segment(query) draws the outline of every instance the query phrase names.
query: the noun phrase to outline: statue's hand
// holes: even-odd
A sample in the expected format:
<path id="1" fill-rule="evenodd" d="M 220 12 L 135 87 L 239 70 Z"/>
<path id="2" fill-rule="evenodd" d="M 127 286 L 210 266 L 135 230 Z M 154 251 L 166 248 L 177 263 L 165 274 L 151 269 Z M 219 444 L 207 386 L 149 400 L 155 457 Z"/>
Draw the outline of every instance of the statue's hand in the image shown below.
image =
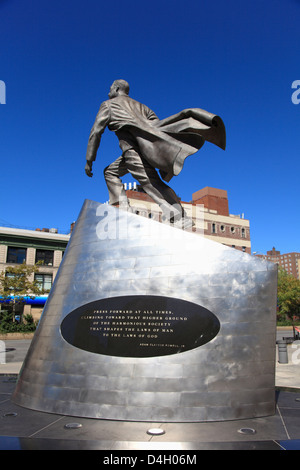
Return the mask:
<path id="1" fill-rule="evenodd" d="M 87 176 L 91 177 L 93 176 L 92 169 L 92 162 L 87 162 L 85 168 L 85 172 Z"/>

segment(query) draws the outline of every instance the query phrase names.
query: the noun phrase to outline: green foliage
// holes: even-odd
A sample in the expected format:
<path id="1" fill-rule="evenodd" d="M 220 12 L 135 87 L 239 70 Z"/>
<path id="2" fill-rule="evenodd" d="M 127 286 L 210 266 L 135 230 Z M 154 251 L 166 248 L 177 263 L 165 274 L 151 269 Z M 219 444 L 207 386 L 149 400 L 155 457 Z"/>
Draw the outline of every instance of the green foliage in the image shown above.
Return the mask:
<path id="1" fill-rule="evenodd" d="M 294 318 L 300 316 L 300 281 L 296 279 L 291 275 L 289 275 L 286 271 L 279 267 L 278 274 L 278 320 L 282 322 L 286 319 L 289 319 L 293 323 Z"/>
<path id="2" fill-rule="evenodd" d="M 0 273 L 0 294 L 3 300 L 2 301 L 8 302 L 12 304 L 23 303 L 23 296 L 32 296 L 37 295 L 42 293 L 41 289 L 38 282 L 36 280 L 32 279 L 32 275 L 38 272 L 38 265 L 29 266 L 24 263 L 16 266 L 11 266 L 7 268 L 5 272 Z"/>
<path id="3" fill-rule="evenodd" d="M 277 320 L 277 326 L 286 326 L 290 327 L 294 326 L 294 321 L 291 319 L 284 317 L 286 316 L 280 316 L 278 313 Z M 299 323 L 297 320 L 296 323 Z"/>
<path id="4" fill-rule="evenodd" d="M 20 323 L 14 321 L 14 316 L 13 312 L 5 311 L 7 310 L 0 310 L 0 333 L 6 334 L 4 333 L 20 332 L 24 333 L 29 332 L 34 332 L 37 326 L 38 321 L 34 321 L 32 315 L 24 315 L 24 321 Z"/>
<path id="5" fill-rule="evenodd" d="M 37 323 L 33 319 L 31 315 L 27 315 L 21 316 L 21 324 L 14 320 L 16 313 L 25 302 L 24 296 L 33 298 L 37 295 L 41 295 L 45 292 L 34 278 L 34 274 L 40 271 L 39 270 L 37 265 L 29 266 L 24 263 L 20 265 L 7 267 L 5 272 L 0 272 L 0 303 L 11 307 L 7 310 L 0 310 L 0 332 L 4 333 L 11 332 L 28 332 L 36 330 Z"/>

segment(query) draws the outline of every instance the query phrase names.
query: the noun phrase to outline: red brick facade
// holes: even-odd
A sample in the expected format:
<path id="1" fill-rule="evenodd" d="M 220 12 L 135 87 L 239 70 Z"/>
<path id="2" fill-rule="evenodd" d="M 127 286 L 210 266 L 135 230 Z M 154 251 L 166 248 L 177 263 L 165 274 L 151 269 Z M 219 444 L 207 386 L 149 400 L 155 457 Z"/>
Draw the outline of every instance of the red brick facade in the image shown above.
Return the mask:
<path id="1" fill-rule="evenodd" d="M 273 246 L 272 250 L 268 251 L 266 255 L 258 254 L 256 255 L 269 261 L 276 263 L 280 266 L 287 272 L 293 276 L 297 279 L 300 279 L 300 252 L 293 252 L 282 254 L 277 250 Z"/>
<path id="2" fill-rule="evenodd" d="M 193 198 L 192 202 L 195 204 L 203 204 L 205 208 L 212 210 L 216 210 L 219 215 L 229 216 L 229 210 L 227 192 L 226 190 L 217 189 L 215 188 L 206 187 L 192 194 Z"/>
<path id="3" fill-rule="evenodd" d="M 197 206 L 205 207 L 201 214 L 204 219 L 203 230 L 202 234 L 206 237 L 226 245 L 251 254 L 251 247 L 249 221 L 238 215 L 236 216 L 229 214 L 229 206 L 228 202 L 227 191 L 215 188 L 206 187 L 192 194 L 192 202 L 187 202 L 181 201 L 182 205 L 187 213 L 193 213 L 192 208 Z M 148 216 L 146 207 L 139 207 L 138 201 L 155 204 L 152 199 L 138 187 L 137 190 L 127 190 L 126 193 L 128 198 L 135 207 L 137 211 L 140 215 Z M 152 212 L 152 219 L 160 221 L 160 214 L 157 208 L 156 212 Z M 198 231 L 195 226 L 192 231 Z M 197 219 L 194 220 L 197 227 Z M 150 209 L 153 211 L 153 207 Z"/>

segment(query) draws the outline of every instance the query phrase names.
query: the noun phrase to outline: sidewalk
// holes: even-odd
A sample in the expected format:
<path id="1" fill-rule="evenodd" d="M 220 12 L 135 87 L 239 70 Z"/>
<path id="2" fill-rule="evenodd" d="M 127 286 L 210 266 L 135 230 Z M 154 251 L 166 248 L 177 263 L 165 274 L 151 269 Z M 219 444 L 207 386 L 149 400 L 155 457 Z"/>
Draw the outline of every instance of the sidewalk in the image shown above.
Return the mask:
<path id="1" fill-rule="evenodd" d="M 31 343 L 31 339 L 14 339 L 0 340 L 0 374 L 19 374 L 20 371 L 28 350 Z M 6 350 L 3 352 L 3 344 Z"/>
<path id="2" fill-rule="evenodd" d="M 287 345 L 288 357 L 288 364 L 283 364 L 278 362 L 278 351 L 276 351 L 276 364 L 275 383 L 276 387 L 285 389 L 286 388 L 295 389 L 300 391 L 300 340 L 292 344 Z"/>

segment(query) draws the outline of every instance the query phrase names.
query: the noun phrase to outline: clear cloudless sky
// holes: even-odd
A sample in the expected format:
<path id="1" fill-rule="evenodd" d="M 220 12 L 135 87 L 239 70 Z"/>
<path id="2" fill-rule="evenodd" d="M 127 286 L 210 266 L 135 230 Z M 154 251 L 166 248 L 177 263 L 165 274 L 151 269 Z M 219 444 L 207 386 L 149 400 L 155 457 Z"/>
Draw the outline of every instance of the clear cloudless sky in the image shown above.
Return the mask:
<path id="1" fill-rule="evenodd" d="M 103 134 L 92 179 L 86 176 L 84 170 L 88 137 L 101 102 L 106 99 L 111 83 L 121 77 L 130 83 L 130 96 L 148 105 L 161 119 L 190 107 L 203 108 L 222 117 L 227 129 L 227 147 L 225 152 L 207 142 L 199 152 L 188 158 L 180 175 L 172 179 L 170 184 L 183 201 L 190 201 L 194 192 L 206 186 L 228 190 L 230 214 L 243 214 L 250 220 L 252 250 L 264 253 L 274 246 L 282 252 L 300 251 L 299 237 L 300 229 L 299 206 L 300 104 L 292 103 L 293 82 L 300 79 L 300 0 L 189 0 L 182 2 L 174 0 L 156 0 L 141 2 L 133 0 L 107 2 L 103 0 L 0 0 L 0 79 L 6 84 L 6 104 L 0 104 L 0 144 L 1 166 L 0 199 L 0 224 L 31 228 L 57 228 L 62 232 L 68 232 L 70 225 L 77 217 L 85 198 L 106 202 L 108 197 L 102 170 L 120 155 L 117 137 L 107 129 Z M 126 176 L 123 182 L 134 181 Z"/>

